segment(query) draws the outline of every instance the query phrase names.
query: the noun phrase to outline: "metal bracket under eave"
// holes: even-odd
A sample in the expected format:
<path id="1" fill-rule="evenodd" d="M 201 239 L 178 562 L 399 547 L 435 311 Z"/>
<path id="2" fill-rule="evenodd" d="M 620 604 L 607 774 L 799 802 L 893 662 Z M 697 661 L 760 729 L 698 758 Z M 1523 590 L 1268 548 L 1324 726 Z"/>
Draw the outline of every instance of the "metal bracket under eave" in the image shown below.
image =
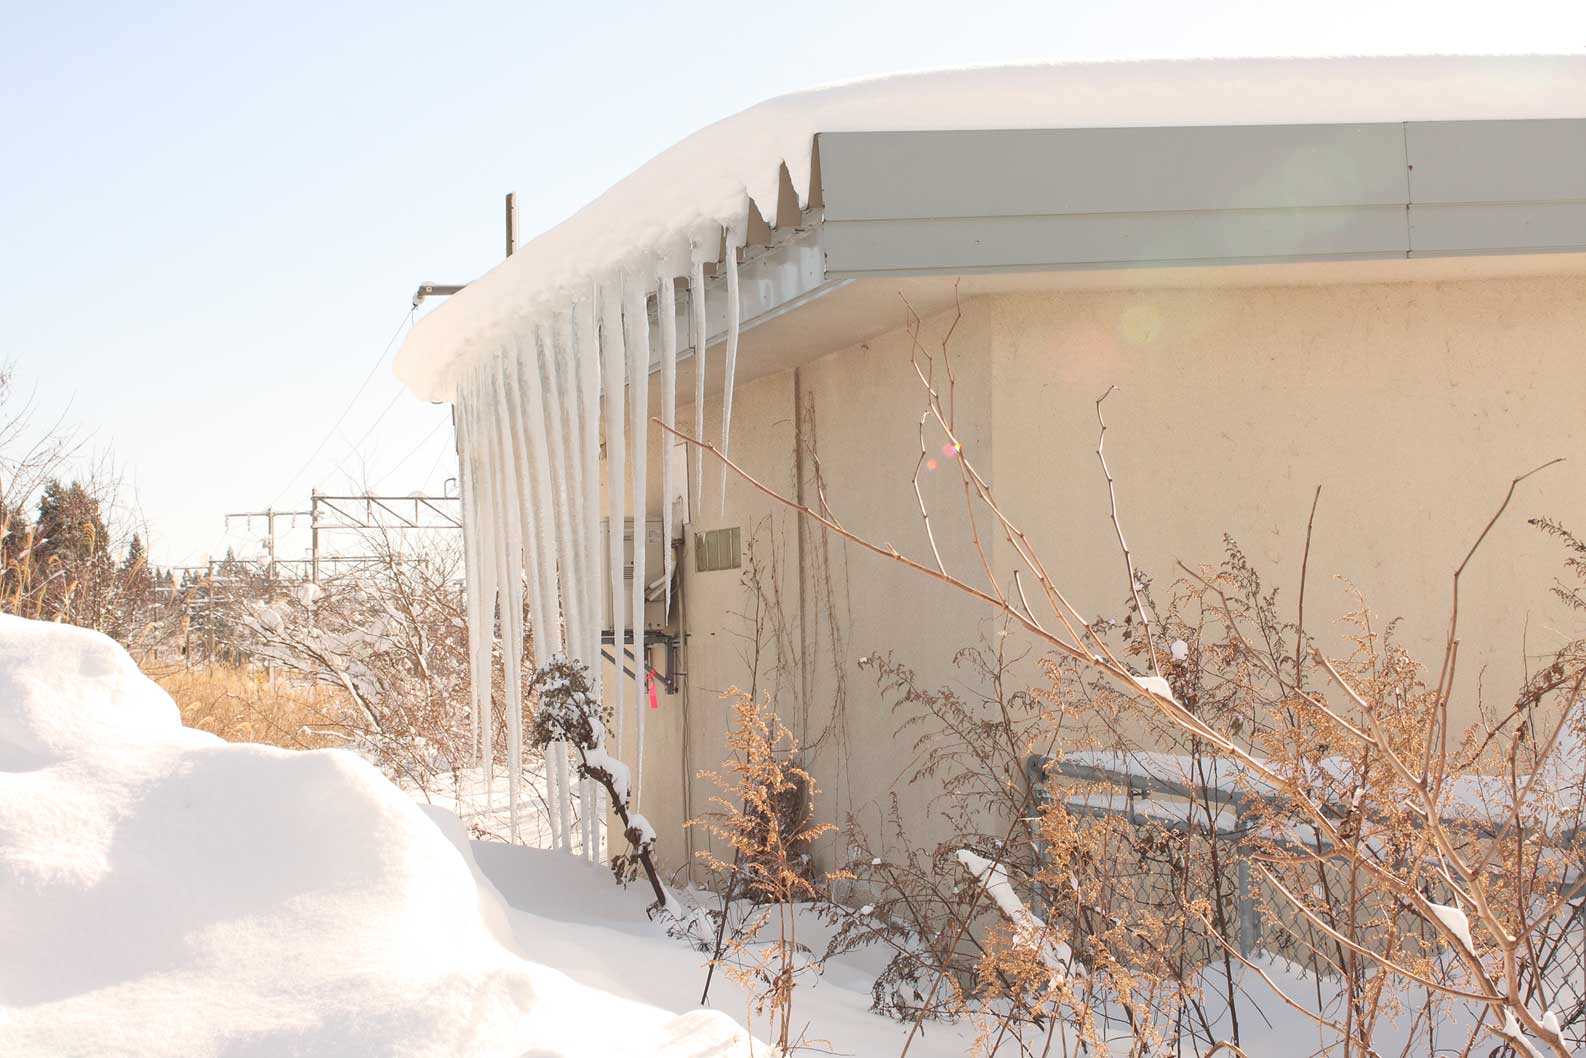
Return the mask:
<path id="1" fill-rule="evenodd" d="M 744 259 L 739 266 L 740 326 L 744 332 L 794 309 L 803 303 L 847 284 L 848 280 L 829 281 L 826 272 L 826 261 L 821 224 L 817 215 L 810 213 L 807 226 L 776 232 L 770 245 L 750 247 L 742 251 Z M 707 348 L 726 340 L 732 306 L 728 303 L 725 275 L 718 273 L 707 278 L 705 296 Z M 686 296 L 676 298 L 678 349 L 679 361 L 694 357 L 689 313 L 691 309 Z M 661 340 L 658 321 L 651 320 L 652 373 L 660 371 Z"/>
<path id="2" fill-rule="evenodd" d="M 424 283 L 419 285 L 412 299 L 412 308 L 417 309 L 426 298 L 434 296 L 449 296 L 459 292 L 468 284 L 446 284 Z"/>
<path id="3" fill-rule="evenodd" d="M 645 670 L 663 686 L 668 694 L 677 694 L 679 676 L 684 675 L 677 670 L 679 651 L 679 636 L 671 633 L 645 632 Z M 605 648 L 615 646 L 617 636 L 610 630 L 601 631 L 602 657 L 616 665 L 618 660 L 614 652 Z M 627 649 L 623 650 L 622 671 L 630 677 L 635 675 L 628 662 L 633 658 L 633 633 L 629 631 L 624 633 L 623 644 Z M 659 646 L 665 648 L 665 673 L 656 668 L 649 660 L 652 649 Z"/>

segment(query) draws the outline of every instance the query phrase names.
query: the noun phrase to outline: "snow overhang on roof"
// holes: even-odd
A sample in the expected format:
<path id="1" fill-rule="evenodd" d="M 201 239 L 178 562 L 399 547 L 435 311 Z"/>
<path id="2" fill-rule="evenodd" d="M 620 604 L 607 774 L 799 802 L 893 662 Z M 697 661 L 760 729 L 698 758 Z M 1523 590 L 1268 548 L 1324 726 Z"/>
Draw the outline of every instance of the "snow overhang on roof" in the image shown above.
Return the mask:
<path id="1" fill-rule="evenodd" d="M 923 198 L 885 216 L 846 215 L 828 233 L 843 266 L 828 274 L 824 244 L 786 230 L 820 220 L 809 208 L 840 196 L 837 181 L 864 170 L 849 151 L 844 174 L 821 173 L 815 150 L 817 134 L 1195 128 L 1197 141 L 1211 146 L 1215 176 L 1216 128 L 1332 125 L 1327 142 L 1306 140 L 1302 169 L 1286 174 L 1303 186 L 1317 163 L 1346 185 L 1376 178 L 1382 194 L 1359 193 L 1362 202 L 1312 207 L 1357 211 L 1325 222 L 1359 236 L 1336 250 L 1325 242 L 1303 255 L 1284 251 L 1285 229 L 1245 216 L 1271 250 L 1162 257 L 1178 263 L 1410 255 L 1412 234 L 1385 236 L 1387 224 L 1407 228 L 1409 169 L 1403 151 L 1371 172 L 1369 153 L 1384 146 L 1367 125 L 1586 118 L 1586 56 L 1419 57 L 1209 60 L 1067 64 L 953 70 L 888 77 L 797 93 L 769 100 L 699 131 L 653 159 L 565 221 L 535 239 L 419 322 L 397 355 L 396 372 L 415 394 L 429 400 L 453 400 L 460 368 L 559 318 L 598 289 L 611 297 L 626 283 L 652 289 L 662 280 L 688 275 L 692 261 L 718 261 L 724 247 L 767 241 L 765 282 L 746 291 L 768 313 L 808 293 L 833 274 L 1095 267 L 1094 251 L 1081 250 L 1049 260 L 1020 257 L 1017 240 L 973 258 L 932 260 L 937 235 L 876 254 L 879 230 L 862 225 L 904 219 L 958 222 L 949 205 Z M 1541 195 L 1550 205 L 1569 208 L 1569 223 L 1586 233 L 1586 171 L 1586 125 L 1573 125 L 1564 142 L 1547 136 L 1547 151 L 1562 167 L 1566 190 Z M 1145 198 L 1131 216 L 1185 210 L 1181 169 L 1151 165 L 1135 183 Z M 1110 146 L 1046 138 L 1041 159 L 1059 173 L 1082 171 Z M 1430 246 L 1430 253 L 1463 253 L 1586 248 L 1586 235 L 1541 246 L 1512 245 L 1514 238 Z M 1519 193 L 1500 172 L 1491 191 L 1445 188 L 1437 205 L 1510 205 Z M 1225 230 L 1239 211 L 1264 207 L 1235 198 L 1204 221 Z M 1523 229 L 1556 223 L 1561 213 L 1519 216 L 1510 211 L 1505 222 Z M 890 137 L 894 165 L 918 146 Z M 1126 144 L 1113 165 L 1126 168 L 1141 146 Z M 1467 228 L 1495 223 L 1486 214 L 1458 220 Z M 1177 158 L 1169 138 L 1145 146 Z M 846 138 L 868 151 L 884 139 Z M 1215 232 L 1194 246 L 1220 246 Z M 1315 230 L 1314 212 L 1295 229 Z M 1064 239 L 1084 229 L 1070 227 L 1054 234 Z M 753 321 L 757 306 L 745 305 L 744 320 Z M 996 217 L 999 211 L 979 208 L 977 218 Z M 1003 222 L 1024 212 L 1000 210 Z"/>

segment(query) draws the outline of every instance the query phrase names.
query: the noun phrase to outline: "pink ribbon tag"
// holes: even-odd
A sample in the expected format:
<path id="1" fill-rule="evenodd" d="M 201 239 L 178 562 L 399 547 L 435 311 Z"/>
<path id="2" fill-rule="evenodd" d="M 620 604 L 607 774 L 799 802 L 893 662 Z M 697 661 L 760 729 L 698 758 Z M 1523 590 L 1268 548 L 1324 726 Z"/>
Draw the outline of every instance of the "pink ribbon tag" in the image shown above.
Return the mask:
<path id="1" fill-rule="evenodd" d="M 658 697 L 655 679 L 653 672 L 646 672 L 646 683 L 648 692 L 649 706 L 652 709 L 658 709 Z"/>

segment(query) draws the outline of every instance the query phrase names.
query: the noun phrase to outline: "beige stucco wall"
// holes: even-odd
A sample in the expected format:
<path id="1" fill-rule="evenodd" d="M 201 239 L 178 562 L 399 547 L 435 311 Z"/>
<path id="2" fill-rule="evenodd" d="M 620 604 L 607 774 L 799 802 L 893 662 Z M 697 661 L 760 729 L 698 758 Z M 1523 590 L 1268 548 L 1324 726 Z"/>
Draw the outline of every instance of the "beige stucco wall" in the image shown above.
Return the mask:
<path id="1" fill-rule="evenodd" d="M 1558 455 L 1568 460 L 1526 485 L 1465 576 L 1456 710 L 1472 716 L 1478 687 L 1491 703 L 1512 693 L 1524 670 L 1524 651 L 1537 655 L 1575 630 L 1547 590 L 1561 567 L 1558 547 L 1525 524 L 1541 513 L 1586 528 L 1586 277 L 1503 278 L 1444 283 L 1056 292 L 976 297 L 965 304 L 951 343 L 957 420 L 971 456 L 1025 527 L 1054 577 L 1083 613 L 1121 613 L 1126 588 L 1097 461 L 1094 400 L 1110 384 L 1108 454 L 1118 482 L 1121 517 L 1139 564 L 1166 584 L 1176 562 L 1217 563 L 1224 533 L 1237 537 L 1266 579 L 1292 601 L 1316 486 L 1323 487 L 1310 559 L 1307 622 L 1313 629 L 1334 628 L 1353 604 L 1335 578 L 1347 576 L 1383 618 L 1402 617 L 1399 634 L 1414 651 L 1434 661 L 1446 628 L 1451 573 L 1500 501 L 1512 476 Z M 877 820 L 892 790 L 906 817 L 922 825 L 931 790 L 898 785 L 913 756 L 886 701 L 857 662 L 865 654 L 891 650 L 930 685 L 960 680 L 950 664 L 957 649 L 990 631 L 985 613 L 950 590 L 812 529 L 742 483 L 729 485 L 725 511 L 708 465 L 703 515 L 692 526 L 685 551 L 686 690 L 653 716 L 643 808 L 662 836 L 663 859 L 680 866 L 702 836 L 684 840 L 681 822 L 704 809 L 709 790 L 688 776 L 724 757 L 726 705 L 719 695 L 729 686 L 774 692 L 785 719 L 807 740 L 821 739 L 813 767 L 826 796 L 822 816 Z M 814 504 L 817 460 L 827 502 L 849 529 L 928 561 L 929 551 L 910 481 L 919 454 L 920 385 L 910 361 L 911 342 L 903 329 L 739 387 L 734 415 L 733 454 L 749 472 Z M 765 567 L 777 604 L 758 619 L 742 571 L 699 573 L 693 567 L 692 531 L 739 525 Z M 924 473 L 926 499 L 946 565 L 973 580 L 979 570 L 962 515 L 964 494 L 948 459 L 934 451 L 939 470 Z M 952 321 L 950 314 L 925 321 L 925 344 L 934 347 Z M 1014 565 L 1004 543 L 992 549 L 997 572 L 1005 578 Z"/>

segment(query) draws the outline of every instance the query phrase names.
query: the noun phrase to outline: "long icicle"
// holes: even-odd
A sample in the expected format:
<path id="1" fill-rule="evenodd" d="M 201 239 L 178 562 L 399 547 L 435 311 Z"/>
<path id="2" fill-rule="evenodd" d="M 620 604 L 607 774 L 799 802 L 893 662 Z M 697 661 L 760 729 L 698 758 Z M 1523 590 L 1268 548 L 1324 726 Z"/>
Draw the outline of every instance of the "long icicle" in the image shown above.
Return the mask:
<path id="1" fill-rule="evenodd" d="M 559 461 L 565 490 L 562 530 L 568 535 L 560 558 L 562 590 L 570 599 L 566 636 L 569 656 L 587 663 L 589 593 L 587 589 L 584 521 L 585 501 L 582 451 L 583 431 L 579 371 L 571 313 L 564 313 L 554 322 L 554 340 L 557 354 L 553 364 L 551 392 L 556 406 L 556 421 L 561 444 Z"/>
<path id="2" fill-rule="evenodd" d="M 589 597 L 588 622 L 588 655 L 584 660 L 589 667 L 595 699 L 602 702 L 604 668 L 601 657 L 602 606 L 600 573 L 602 565 L 599 543 L 600 474 L 599 463 L 600 425 L 600 348 L 596 310 L 597 289 L 592 289 L 588 299 L 575 305 L 575 347 L 579 368 L 579 400 L 582 407 L 583 440 L 580 451 L 584 466 L 584 521 L 586 566 L 584 580 Z M 588 820 L 585 835 L 585 856 L 593 862 L 602 861 L 601 828 L 605 815 L 605 791 L 586 778 L 581 789 L 581 819 Z"/>
<path id="3" fill-rule="evenodd" d="M 568 466 L 574 486 L 569 515 L 573 528 L 579 613 L 582 617 L 576 659 L 588 666 L 588 678 L 597 702 L 601 700 L 600 632 L 601 628 L 600 531 L 600 347 L 593 334 L 593 301 L 573 305 L 560 320 L 566 336 L 563 369 L 563 395 L 569 408 Z M 601 789 L 591 779 L 579 781 L 579 855 L 592 862 L 600 858 Z M 597 395 L 593 407 L 585 397 L 585 389 Z"/>
<path id="4" fill-rule="evenodd" d="M 508 699 L 510 680 L 506 675 L 510 655 L 509 598 L 508 586 L 510 565 L 507 555 L 510 546 L 503 479 L 504 448 L 507 440 L 499 393 L 491 377 L 496 365 L 492 359 L 487 359 L 481 373 L 480 408 L 484 429 L 483 459 L 489 490 L 488 506 L 494 590 L 488 601 L 490 609 L 486 616 L 499 641 L 503 662 L 502 710 L 510 744 L 511 717 Z M 493 797 L 494 769 L 494 746 L 492 737 L 492 768 L 488 777 Z"/>
<path id="5" fill-rule="evenodd" d="M 476 665 L 479 653 L 480 626 L 473 618 L 471 608 L 482 593 L 478 535 L 477 482 L 470 468 L 468 454 L 474 441 L 465 428 L 466 412 L 460 407 L 464 399 L 461 389 L 453 410 L 454 435 L 458 456 L 459 493 L 462 512 L 465 569 L 463 609 L 466 625 L 468 654 L 470 670 L 470 702 L 469 706 L 470 744 L 473 767 L 482 767 L 480 733 L 479 690 Z"/>
<path id="6" fill-rule="evenodd" d="M 728 326 L 724 372 L 720 486 L 721 494 L 721 513 L 725 516 L 729 446 L 736 363 L 740 332 L 741 312 L 737 250 L 743 243 L 742 237 L 729 231 L 724 254 L 727 273 Z"/>
<path id="7" fill-rule="evenodd" d="M 512 538 L 508 525 L 518 520 L 512 511 L 506 483 L 513 461 L 508 409 L 498 375 L 502 362 L 502 353 L 483 359 L 479 389 L 481 420 L 488 429 L 482 445 L 489 490 L 489 500 L 487 510 L 491 553 L 495 569 L 495 585 L 486 619 L 494 625 L 498 623 L 503 676 L 502 695 L 502 717 L 507 730 L 507 766 L 509 818 L 509 841 L 517 842 L 519 824 L 515 785 L 512 780 L 513 745 L 511 696 L 517 655 L 514 618 L 510 585 L 513 569 L 521 564 L 511 562 Z M 488 782 L 493 794 L 494 768 Z"/>
<path id="8" fill-rule="evenodd" d="M 536 634 L 536 653 L 542 664 L 563 653 L 564 641 L 556 574 L 557 543 L 555 525 L 555 492 L 551 482 L 549 449 L 542 378 L 542 363 L 552 352 L 539 344 L 537 334 L 534 341 L 538 354 L 533 363 L 521 362 L 516 381 L 521 402 L 526 458 L 524 465 L 533 507 L 525 510 L 525 518 L 531 517 L 538 546 L 531 559 L 535 580 L 544 593 L 536 615 L 544 626 Z M 559 837 L 564 850 L 571 848 L 570 821 L 559 805 Z M 553 750 L 551 766 L 557 768 L 559 789 L 565 790 L 567 786 L 562 764 L 565 754 Z"/>
<path id="9" fill-rule="evenodd" d="M 550 328 L 541 328 L 540 393 L 543 427 L 547 443 L 543 456 L 550 471 L 555 549 L 546 559 L 559 586 L 565 621 L 564 645 L 566 653 L 575 657 L 583 612 L 576 577 L 570 575 L 576 549 L 571 520 L 567 459 L 568 407 L 561 381 L 563 348 L 555 341 L 559 336 Z M 570 823 L 570 804 L 563 802 L 558 810 L 567 812 L 563 824 L 565 834 Z M 557 768 L 565 768 L 566 755 L 564 749 Z M 569 833 L 564 849 L 571 850 Z"/>
<path id="10" fill-rule="evenodd" d="M 619 760 L 623 758 L 625 681 L 621 678 L 623 653 L 627 630 L 623 590 L 624 572 L 625 490 L 627 485 L 624 404 L 626 363 L 620 287 L 616 290 L 602 290 L 601 306 L 603 322 L 601 337 L 604 373 L 605 433 L 607 457 L 606 495 L 607 501 L 608 572 L 612 602 L 613 655 L 616 660 L 612 698 L 615 720 L 615 753 Z"/>
<path id="11" fill-rule="evenodd" d="M 557 807 L 566 795 L 565 782 L 557 766 L 557 752 L 559 744 L 554 743 L 546 746 L 542 752 L 542 765 L 544 769 L 544 799 L 551 848 L 560 848 L 563 840 L 563 830 L 561 826 Z"/>
<path id="12" fill-rule="evenodd" d="M 689 294 L 695 382 L 695 438 L 702 440 L 705 435 L 706 345 L 708 334 L 706 296 L 703 267 L 704 262 L 697 248 L 692 258 Z M 703 508 L 703 446 L 695 446 L 694 473 L 690 491 L 690 508 L 693 516 L 696 520 Z"/>
<path id="13" fill-rule="evenodd" d="M 642 784 L 648 699 L 645 643 L 645 604 L 647 583 L 648 423 L 650 347 L 646 288 L 633 282 L 626 293 L 625 316 L 629 329 L 627 346 L 629 395 L 631 413 L 630 442 L 632 462 L 633 518 L 633 580 L 632 589 L 633 669 L 636 715 L 634 774 L 629 810 L 638 809 Z"/>
<path id="14" fill-rule="evenodd" d="M 498 498 L 497 507 L 503 527 L 498 551 L 501 555 L 505 591 L 501 593 L 503 644 L 504 704 L 507 711 L 509 831 L 512 843 L 521 843 L 520 791 L 522 771 L 522 669 L 526 639 L 523 625 L 525 556 L 541 542 L 522 516 L 522 503 L 516 502 L 520 489 L 520 478 L 513 472 L 523 458 L 518 430 L 512 427 L 513 394 L 507 380 L 518 355 L 516 348 L 506 349 L 494 359 L 497 394 L 492 403 L 507 428 L 496 432 L 498 462 L 493 480 Z"/>
<path id="15" fill-rule="evenodd" d="M 519 356 L 514 361 L 509 381 L 514 399 L 512 421 L 515 439 L 520 447 L 519 475 L 524 487 L 516 493 L 522 522 L 534 530 L 536 549 L 528 565 L 529 579 L 535 590 L 532 614 L 535 625 L 534 643 L 537 661 L 543 663 L 561 650 L 560 626 L 554 577 L 547 577 L 547 567 L 540 559 L 551 544 L 542 519 L 551 502 L 548 485 L 543 475 L 544 445 L 539 426 L 538 368 Z"/>
<path id="16" fill-rule="evenodd" d="M 475 370 L 467 388 L 468 399 L 460 405 L 467 420 L 467 434 L 471 440 L 469 455 L 471 472 L 478 483 L 476 498 L 476 528 L 480 558 L 480 591 L 471 602 L 470 621 L 479 628 L 478 651 L 472 662 L 473 682 L 479 711 L 481 730 L 481 775 L 485 816 L 489 818 L 493 810 L 493 789 L 495 754 L 493 704 L 493 682 L 494 618 L 498 579 L 495 545 L 495 521 L 492 513 L 494 504 L 488 454 L 491 448 L 489 418 L 484 407 L 485 395 L 481 370 Z"/>
<path id="17" fill-rule="evenodd" d="M 676 423 L 676 382 L 677 348 L 676 309 L 674 280 L 668 268 L 664 267 L 660 271 L 657 298 L 658 317 L 661 341 L 661 417 L 666 429 L 660 437 L 661 450 L 662 488 L 661 492 L 663 539 L 664 613 L 670 613 L 672 579 L 674 570 L 672 493 L 674 488 L 672 454 L 676 440 L 671 432 Z"/>
<path id="18" fill-rule="evenodd" d="M 555 380 L 554 391 L 565 458 L 564 476 L 567 483 L 566 524 L 569 539 L 561 556 L 560 572 L 563 595 L 569 598 L 567 627 L 568 655 L 586 665 L 590 656 L 588 611 L 592 599 L 587 548 L 588 536 L 584 526 L 586 508 L 583 448 L 583 406 L 578 397 L 581 387 L 579 354 L 574 323 L 574 308 L 556 317 L 554 338 L 558 355 L 553 362 Z M 578 821 L 580 837 L 579 855 L 588 856 L 590 806 L 585 799 L 586 790 L 580 782 Z M 571 819 L 571 790 L 556 807 Z M 568 760 L 564 749 L 559 765 L 565 769 Z M 570 839 L 566 851 L 571 851 Z"/>
<path id="19" fill-rule="evenodd" d="M 543 513 L 546 497 L 540 492 L 533 469 L 535 460 L 545 458 L 535 444 L 532 424 L 542 410 L 523 380 L 530 374 L 538 374 L 546 358 L 553 355 L 534 334 L 527 344 L 529 355 L 524 357 L 521 346 L 506 380 L 516 413 L 514 420 L 515 436 L 523 449 L 516 465 L 520 516 L 526 526 L 533 528 L 534 550 L 525 554 L 529 582 L 533 587 L 534 654 L 537 664 L 546 664 L 557 651 L 554 645 L 558 635 L 557 590 L 554 574 L 547 576 L 544 556 L 555 548 L 549 534 L 544 530 Z M 541 751 L 545 777 L 547 823 L 552 847 L 565 848 L 570 840 L 565 812 L 559 809 L 568 796 L 564 745 L 554 742 Z"/>

